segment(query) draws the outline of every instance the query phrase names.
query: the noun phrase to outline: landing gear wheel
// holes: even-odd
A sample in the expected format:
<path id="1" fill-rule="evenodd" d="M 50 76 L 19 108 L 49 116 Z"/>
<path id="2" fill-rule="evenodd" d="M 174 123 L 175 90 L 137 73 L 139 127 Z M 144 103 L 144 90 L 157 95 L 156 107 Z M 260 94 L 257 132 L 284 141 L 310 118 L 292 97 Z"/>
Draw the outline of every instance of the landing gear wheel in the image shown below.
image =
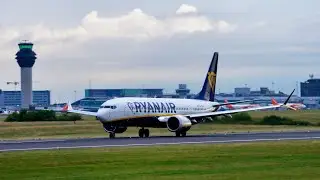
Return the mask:
<path id="1" fill-rule="evenodd" d="M 144 135 L 145 137 L 149 137 L 150 132 L 149 129 L 145 129 L 144 131 Z"/>
<path id="2" fill-rule="evenodd" d="M 175 131 L 176 137 L 180 137 L 180 132 L 176 132 Z"/>
<path id="3" fill-rule="evenodd" d="M 181 137 L 179 136 L 185 137 L 186 135 L 186 131 L 181 131 L 183 132 L 175 132 L 176 136 L 177 137 Z"/>
<path id="4" fill-rule="evenodd" d="M 144 133 L 144 129 L 139 129 L 139 137 L 143 138 Z"/>
<path id="5" fill-rule="evenodd" d="M 115 138 L 115 134 L 116 133 L 112 132 L 110 133 L 109 134 L 109 138 L 111 139 Z"/>
<path id="6" fill-rule="evenodd" d="M 150 133 L 149 129 L 140 129 L 139 132 L 139 137 L 143 138 L 144 137 L 149 137 Z"/>

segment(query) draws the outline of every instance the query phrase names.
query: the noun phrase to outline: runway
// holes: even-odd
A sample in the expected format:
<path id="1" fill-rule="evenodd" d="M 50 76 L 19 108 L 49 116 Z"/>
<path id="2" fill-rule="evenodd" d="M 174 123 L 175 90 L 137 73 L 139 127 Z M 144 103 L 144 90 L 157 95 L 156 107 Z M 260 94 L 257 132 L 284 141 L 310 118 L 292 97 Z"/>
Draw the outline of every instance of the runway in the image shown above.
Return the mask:
<path id="1" fill-rule="evenodd" d="M 17 141 L 0 141 L 0 152 L 13 151 L 41 150 L 58 149 L 90 148 L 99 147 L 113 147 L 136 146 L 166 145 L 177 144 L 193 144 L 216 143 L 231 143 L 250 142 L 269 141 L 292 140 L 301 140 L 320 139 L 320 131 L 301 131 L 299 132 L 272 132 L 250 133 L 217 134 L 203 135 L 196 135 L 184 137 L 163 136 L 144 138 L 132 137 L 134 138 L 125 138 L 121 137 L 113 139 L 105 138 L 94 138 L 72 139 L 41 140 Z"/>

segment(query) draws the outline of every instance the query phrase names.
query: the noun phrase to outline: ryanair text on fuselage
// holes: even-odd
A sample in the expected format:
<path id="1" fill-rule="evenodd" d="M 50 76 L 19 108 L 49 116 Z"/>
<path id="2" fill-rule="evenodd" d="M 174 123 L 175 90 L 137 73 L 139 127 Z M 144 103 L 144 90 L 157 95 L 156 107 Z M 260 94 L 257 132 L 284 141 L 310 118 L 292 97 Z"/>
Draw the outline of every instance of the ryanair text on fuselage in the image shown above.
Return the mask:
<path id="1" fill-rule="evenodd" d="M 136 113 L 140 112 L 151 113 L 149 112 L 156 113 L 176 113 L 176 106 L 174 103 L 170 102 L 128 102 L 127 104 L 129 108 L 132 112 L 136 112 Z"/>

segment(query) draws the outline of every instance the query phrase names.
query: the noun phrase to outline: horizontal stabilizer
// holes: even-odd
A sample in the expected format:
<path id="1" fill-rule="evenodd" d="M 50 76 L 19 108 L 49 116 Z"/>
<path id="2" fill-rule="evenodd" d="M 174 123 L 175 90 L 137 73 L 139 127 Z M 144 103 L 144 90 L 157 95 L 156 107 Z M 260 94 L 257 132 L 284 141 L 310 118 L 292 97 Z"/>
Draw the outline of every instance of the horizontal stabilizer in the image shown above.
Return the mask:
<path id="1" fill-rule="evenodd" d="M 69 103 L 64 106 L 62 111 L 65 112 L 74 113 L 82 115 L 95 116 L 98 114 L 96 112 L 84 111 L 78 110 L 74 110 L 70 102 L 67 102 Z"/>

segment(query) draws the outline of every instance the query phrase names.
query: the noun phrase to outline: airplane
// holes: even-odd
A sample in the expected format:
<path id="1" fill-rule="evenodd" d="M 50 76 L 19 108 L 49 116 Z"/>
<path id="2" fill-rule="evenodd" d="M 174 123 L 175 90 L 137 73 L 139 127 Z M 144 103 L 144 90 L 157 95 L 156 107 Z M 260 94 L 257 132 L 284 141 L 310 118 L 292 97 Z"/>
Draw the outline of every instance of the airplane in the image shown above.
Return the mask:
<path id="1" fill-rule="evenodd" d="M 301 103 L 287 103 L 287 108 L 293 110 L 298 110 L 306 108 L 306 105 L 305 105 Z M 273 97 L 271 101 L 272 103 L 272 105 L 277 105 L 279 104 Z"/>
<path id="2" fill-rule="evenodd" d="M 243 112 L 270 109 L 284 106 L 284 108 L 295 90 L 290 95 L 284 104 L 272 105 L 268 106 L 243 109 L 219 111 L 220 107 L 230 104 L 237 104 L 235 103 L 224 103 L 220 104 L 214 101 L 216 79 L 218 59 L 218 52 L 215 52 L 213 57 L 203 85 L 201 90 L 195 99 L 158 98 L 130 97 L 121 97 L 108 100 L 101 105 L 97 112 L 92 112 L 77 110 L 73 109 L 70 102 L 66 104 L 63 110 L 68 113 L 76 113 L 84 115 L 94 116 L 102 123 L 104 130 L 108 133 L 110 138 L 115 138 L 115 133 L 122 133 L 126 131 L 128 127 L 140 127 L 138 134 L 140 138 L 149 137 L 150 133 L 148 128 L 166 128 L 171 132 L 175 133 L 177 137 L 185 137 L 192 126 L 203 122 L 204 118 L 207 117 L 223 116 Z"/>
<path id="3" fill-rule="evenodd" d="M 5 110 L 1 109 L 0 109 L 0 114 L 5 115 L 9 115 L 11 112 L 8 110 L 3 109 Z"/>
<path id="4" fill-rule="evenodd" d="M 249 108 L 260 107 L 260 105 L 258 104 L 237 104 L 235 105 L 230 104 L 226 105 L 227 108 L 231 110 L 236 109 L 245 109 Z M 229 103 L 228 102 L 225 98 L 224 102 L 225 100 L 225 103 Z"/>

